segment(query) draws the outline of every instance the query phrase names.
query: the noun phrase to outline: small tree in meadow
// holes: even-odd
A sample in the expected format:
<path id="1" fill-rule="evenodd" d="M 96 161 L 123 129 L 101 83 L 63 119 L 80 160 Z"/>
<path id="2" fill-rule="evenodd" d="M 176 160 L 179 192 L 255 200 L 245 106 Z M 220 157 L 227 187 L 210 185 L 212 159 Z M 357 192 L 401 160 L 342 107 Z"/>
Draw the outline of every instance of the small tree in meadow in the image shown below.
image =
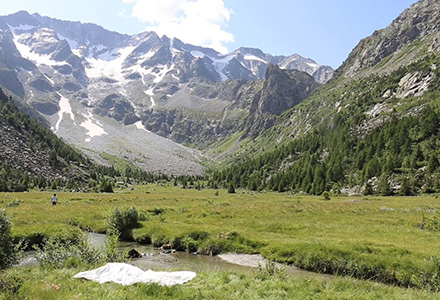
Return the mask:
<path id="1" fill-rule="evenodd" d="M 110 214 L 107 219 L 108 230 L 112 230 L 116 229 L 120 234 L 120 238 L 127 240 L 132 239 L 132 230 L 141 226 L 140 222 L 142 218 L 135 206 L 129 207 L 131 208 L 121 209 L 117 208 L 113 210 Z"/>
<path id="2" fill-rule="evenodd" d="M 113 186 L 111 181 L 105 178 L 104 177 L 101 181 L 100 186 L 100 192 L 109 193 L 113 193 Z"/>

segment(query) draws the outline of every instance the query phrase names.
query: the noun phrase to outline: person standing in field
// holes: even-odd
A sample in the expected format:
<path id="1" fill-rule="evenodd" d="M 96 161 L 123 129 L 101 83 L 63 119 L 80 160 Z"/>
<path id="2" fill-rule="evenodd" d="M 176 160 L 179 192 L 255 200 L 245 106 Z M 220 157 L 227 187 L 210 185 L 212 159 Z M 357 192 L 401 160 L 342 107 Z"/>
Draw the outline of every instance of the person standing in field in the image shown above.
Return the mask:
<path id="1" fill-rule="evenodd" d="M 57 202 L 57 197 L 55 193 L 52 198 L 52 205 L 55 206 L 56 206 Z"/>

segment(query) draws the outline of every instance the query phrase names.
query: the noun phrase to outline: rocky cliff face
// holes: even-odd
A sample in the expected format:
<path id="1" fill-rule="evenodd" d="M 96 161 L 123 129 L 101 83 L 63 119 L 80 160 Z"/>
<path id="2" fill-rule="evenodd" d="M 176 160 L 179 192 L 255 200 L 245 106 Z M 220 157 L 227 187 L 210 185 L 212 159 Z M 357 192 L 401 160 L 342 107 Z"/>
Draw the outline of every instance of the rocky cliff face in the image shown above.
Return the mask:
<path id="1" fill-rule="evenodd" d="M 309 96 L 311 92 L 315 90 L 318 86 L 315 80 L 307 73 L 292 69 L 292 70 L 285 71 L 274 65 L 269 65 L 266 72 L 264 85 L 258 97 L 254 99 L 258 102 L 258 110 L 263 113 L 267 112 L 273 114 L 278 115 L 293 107 Z"/>
<path id="2" fill-rule="evenodd" d="M 284 70 L 275 65 L 270 64 L 266 71 L 264 80 L 231 80 L 218 82 L 214 85 L 205 82 L 205 84 L 198 82 L 191 91 L 180 92 L 175 97 L 183 100 L 175 103 L 169 103 L 166 110 L 148 110 L 141 116 L 141 120 L 147 129 L 181 143 L 189 143 L 206 146 L 240 131 L 251 132 L 254 137 L 266 129 L 273 125 L 275 119 L 282 113 L 292 108 L 298 104 L 314 91 L 319 85 L 312 76 L 304 72 L 296 70 Z M 194 111 L 193 107 L 198 107 L 198 112 Z"/>
<path id="3" fill-rule="evenodd" d="M 250 110 L 250 115 L 246 122 L 244 137 L 248 135 L 254 137 L 274 125 L 279 115 L 294 107 L 308 97 L 318 86 L 313 77 L 306 73 L 296 70 L 290 70 L 286 71 L 281 69 L 275 65 L 269 65 L 265 75 L 266 78 L 261 89 L 257 92 L 253 98 Z"/>

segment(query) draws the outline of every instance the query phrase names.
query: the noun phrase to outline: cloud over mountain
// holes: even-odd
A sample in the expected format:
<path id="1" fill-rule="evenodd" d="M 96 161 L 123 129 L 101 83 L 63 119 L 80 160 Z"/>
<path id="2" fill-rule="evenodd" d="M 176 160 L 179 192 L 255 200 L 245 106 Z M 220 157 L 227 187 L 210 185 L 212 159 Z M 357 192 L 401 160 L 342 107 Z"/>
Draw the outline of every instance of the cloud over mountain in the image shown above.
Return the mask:
<path id="1" fill-rule="evenodd" d="M 187 0 L 121 0 L 125 3 L 132 4 L 131 16 L 136 18 L 143 22 L 148 23 L 146 30 L 150 31 L 154 31 L 160 35 L 166 35 L 171 38 L 176 37 L 188 43 L 209 47 L 223 53 L 228 52 L 225 44 L 234 41 L 234 37 L 232 33 L 228 32 L 225 28 L 233 11 L 225 6 L 223 0 L 197 0 L 193 1 Z"/>

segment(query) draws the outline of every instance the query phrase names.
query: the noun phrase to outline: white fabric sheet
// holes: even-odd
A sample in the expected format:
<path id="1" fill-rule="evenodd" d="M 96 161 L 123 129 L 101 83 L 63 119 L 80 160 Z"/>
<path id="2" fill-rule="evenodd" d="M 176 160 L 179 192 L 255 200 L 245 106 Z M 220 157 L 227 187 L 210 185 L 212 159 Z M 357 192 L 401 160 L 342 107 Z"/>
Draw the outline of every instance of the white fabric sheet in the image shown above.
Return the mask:
<path id="1" fill-rule="evenodd" d="M 195 272 L 186 271 L 172 272 L 157 272 L 150 270 L 144 271 L 137 267 L 123 263 L 109 263 L 97 269 L 78 273 L 73 278 L 83 278 L 101 283 L 109 282 L 113 282 L 124 285 L 130 285 L 136 283 L 156 283 L 165 286 L 169 286 L 179 284 L 183 284 L 195 278 L 196 274 Z"/>

